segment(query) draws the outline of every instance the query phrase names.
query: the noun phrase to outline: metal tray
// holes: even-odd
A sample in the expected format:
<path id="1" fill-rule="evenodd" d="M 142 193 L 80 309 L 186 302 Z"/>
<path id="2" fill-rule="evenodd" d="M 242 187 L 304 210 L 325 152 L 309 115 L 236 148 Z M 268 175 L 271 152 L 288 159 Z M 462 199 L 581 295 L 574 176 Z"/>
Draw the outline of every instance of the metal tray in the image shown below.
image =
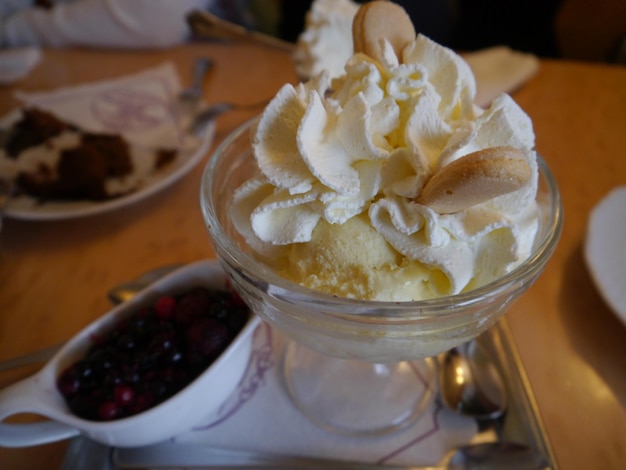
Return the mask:
<path id="1" fill-rule="evenodd" d="M 486 350 L 494 359 L 506 382 L 509 404 L 509 408 L 500 430 L 500 439 L 525 444 L 539 451 L 553 469 L 558 470 L 558 464 L 546 432 L 528 379 L 505 318 L 503 318 L 492 328 L 478 339 Z M 71 441 L 61 470 L 72 470 L 78 468 L 88 468 L 94 470 L 117 470 L 113 457 L 115 449 L 94 442 L 84 437 L 77 437 Z M 492 441 L 497 439 L 492 429 L 478 435 L 474 441 Z"/>

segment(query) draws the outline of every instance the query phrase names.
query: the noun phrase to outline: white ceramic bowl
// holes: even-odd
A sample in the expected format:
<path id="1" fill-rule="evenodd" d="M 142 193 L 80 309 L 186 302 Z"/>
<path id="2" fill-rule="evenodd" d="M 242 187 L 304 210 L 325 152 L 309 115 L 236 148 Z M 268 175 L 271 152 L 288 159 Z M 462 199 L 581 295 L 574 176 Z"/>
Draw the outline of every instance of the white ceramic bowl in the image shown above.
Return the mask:
<path id="1" fill-rule="evenodd" d="M 92 343 L 91 337 L 107 330 L 120 319 L 137 311 L 139 307 L 150 305 L 160 296 L 165 294 L 178 295 L 195 286 L 203 286 L 223 290 L 229 290 L 228 277 L 217 261 L 201 261 L 182 267 L 156 282 L 131 300 L 115 308 L 88 326 L 74 337 L 36 374 L 1 391 L 0 396 L 0 421 L 20 413 L 32 413 L 44 416 L 51 420 L 24 424 L 0 423 L 0 446 L 19 447 L 37 445 L 57 441 L 82 433 L 94 440 L 111 446 L 126 447 L 142 446 L 162 441 L 189 430 L 217 409 L 228 398 L 242 378 L 251 354 L 252 333 L 259 321 L 258 317 L 252 315 L 240 333 L 210 367 L 185 388 L 169 399 L 151 409 L 130 417 L 106 422 L 96 422 L 79 418 L 70 411 L 56 386 L 57 377 L 68 366 L 83 356 Z"/>

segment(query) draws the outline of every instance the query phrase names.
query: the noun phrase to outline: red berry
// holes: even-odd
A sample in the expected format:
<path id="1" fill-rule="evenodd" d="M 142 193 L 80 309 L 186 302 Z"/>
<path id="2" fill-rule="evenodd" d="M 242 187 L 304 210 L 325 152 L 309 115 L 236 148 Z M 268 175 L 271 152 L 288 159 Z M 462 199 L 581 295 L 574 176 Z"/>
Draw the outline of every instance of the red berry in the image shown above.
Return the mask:
<path id="1" fill-rule="evenodd" d="M 57 384 L 58 388 L 61 393 L 65 398 L 69 398 L 75 395 L 79 391 L 80 387 L 80 381 L 74 374 L 72 368 L 67 368 L 61 375 L 58 380 Z"/>
<path id="2" fill-rule="evenodd" d="M 245 307 L 246 305 L 243 299 L 236 291 L 232 291 L 230 299 L 232 303 L 235 307 Z"/>
<path id="3" fill-rule="evenodd" d="M 117 385 L 114 389 L 114 395 L 115 403 L 120 406 L 126 406 L 134 402 L 135 394 L 133 388 L 127 385 Z"/>
<path id="4" fill-rule="evenodd" d="M 229 341 L 229 337 L 227 327 L 222 323 L 212 318 L 202 318 L 197 320 L 186 329 L 186 336 L 189 349 L 206 357 L 212 357 L 216 356 L 225 348 Z"/>
<path id="5" fill-rule="evenodd" d="M 175 313 L 176 309 L 176 301 L 174 297 L 170 296 L 161 296 L 157 301 L 155 305 L 155 309 L 157 317 L 164 319 L 168 319 L 173 317 Z"/>
<path id="6" fill-rule="evenodd" d="M 114 419 L 119 415 L 120 411 L 119 407 L 113 402 L 108 401 L 101 404 L 98 409 L 98 415 L 101 419 L 106 421 Z"/>

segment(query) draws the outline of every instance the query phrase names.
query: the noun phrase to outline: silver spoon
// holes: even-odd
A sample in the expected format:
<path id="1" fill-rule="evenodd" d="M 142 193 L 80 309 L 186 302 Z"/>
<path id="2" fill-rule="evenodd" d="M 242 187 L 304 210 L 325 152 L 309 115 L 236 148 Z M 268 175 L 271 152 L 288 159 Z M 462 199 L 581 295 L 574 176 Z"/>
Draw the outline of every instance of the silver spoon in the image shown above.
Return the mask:
<path id="1" fill-rule="evenodd" d="M 442 402 L 450 409 L 462 415 L 471 417 L 481 420 L 494 420 L 500 418 L 505 413 L 507 406 L 507 400 L 504 381 L 493 362 L 477 341 L 470 341 L 460 346 L 449 350 L 438 357 L 438 371 L 439 391 Z"/>
<path id="2" fill-rule="evenodd" d="M 490 357 L 477 341 L 473 340 L 448 351 L 438 357 L 438 376 L 440 397 L 445 406 L 458 414 L 471 417 L 478 420 L 479 424 L 491 423 L 500 439 L 502 436 L 502 421 L 508 405 L 504 380 Z M 468 445 L 451 451 L 441 464 L 456 469 L 543 469 L 551 468 L 542 454 L 526 445 L 498 440 L 500 441 Z"/>
<path id="3" fill-rule="evenodd" d="M 182 266 L 182 264 L 173 264 L 160 267 L 149 271 L 141 275 L 132 281 L 121 283 L 108 290 L 107 297 L 112 304 L 117 305 L 129 300 L 142 290 L 162 277 Z"/>

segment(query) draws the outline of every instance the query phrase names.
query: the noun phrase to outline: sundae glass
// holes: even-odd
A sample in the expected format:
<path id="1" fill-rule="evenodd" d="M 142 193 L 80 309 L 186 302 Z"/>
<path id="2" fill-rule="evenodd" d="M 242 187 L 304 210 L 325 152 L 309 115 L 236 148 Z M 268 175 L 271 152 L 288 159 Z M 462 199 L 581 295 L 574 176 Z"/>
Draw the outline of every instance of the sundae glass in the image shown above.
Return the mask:
<path id="1" fill-rule="evenodd" d="M 315 423 L 340 434 L 355 435 L 376 435 L 396 430 L 414 421 L 429 403 L 434 391 L 433 357 L 476 337 L 490 328 L 517 297 L 529 288 L 545 267 L 557 244 L 562 222 L 562 209 L 557 185 L 544 160 L 538 157 L 539 177 L 537 199 L 539 225 L 530 254 L 518 267 L 498 279 L 469 291 L 428 300 L 397 302 L 372 301 L 338 297 L 301 286 L 283 278 L 257 258 L 232 223 L 234 190 L 259 172 L 251 147 L 250 132 L 255 123 L 252 119 L 234 132 L 214 151 L 204 172 L 201 189 L 201 204 L 203 215 L 216 255 L 232 279 L 235 287 L 253 311 L 289 339 L 282 363 L 286 387 L 296 406 Z"/>

